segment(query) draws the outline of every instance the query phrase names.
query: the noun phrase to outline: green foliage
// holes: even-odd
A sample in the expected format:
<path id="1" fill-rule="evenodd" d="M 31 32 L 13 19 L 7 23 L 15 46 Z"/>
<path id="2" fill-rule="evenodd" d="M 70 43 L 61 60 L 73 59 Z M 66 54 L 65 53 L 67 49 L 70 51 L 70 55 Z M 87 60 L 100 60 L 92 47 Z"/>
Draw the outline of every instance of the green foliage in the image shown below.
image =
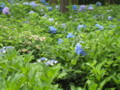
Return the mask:
<path id="1" fill-rule="evenodd" d="M 5 55 L 4 53 L 4 57 L 0 57 L 0 84 L 1 90 L 45 90 L 54 89 L 54 90 L 59 86 L 57 85 L 52 85 L 53 80 L 55 79 L 58 74 L 58 72 L 60 69 L 61 68 L 60 65 L 57 65 L 53 67 L 46 66 L 45 64 L 39 63 L 30 63 L 33 58 L 34 57 L 30 54 L 22 55 L 18 55 L 17 51 L 15 50 L 12 50 L 8 51 Z"/>
<path id="2" fill-rule="evenodd" d="M 27 6 L 22 4 L 23 2 L 11 4 L 7 3 L 10 8 L 11 14 L 7 15 L 0 14 L 0 48 L 3 48 L 5 46 L 14 46 L 16 49 L 9 50 L 4 54 L 0 53 L 0 84 L 1 90 L 52 90 L 50 89 L 57 90 L 61 89 L 76 90 L 115 90 L 120 88 L 120 73 L 119 75 L 120 69 L 120 50 L 119 52 L 120 46 L 120 36 L 119 38 L 120 30 L 119 22 L 120 14 L 119 16 L 120 9 L 119 11 L 120 6 L 114 5 L 97 7 L 93 5 L 95 10 L 92 11 L 80 12 L 70 10 L 70 12 L 63 14 L 53 7 L 55 9 L 52 11 L 48 11 L 42 4 L 38 4 L 38 6 L 33 8 L 27 4 Z M 43 62 L 38 63 L 37 60 L 42 57 L 46 57 L 50 60 L 53 59 L 58 61 L 58 64 L 51 66 L 47 65 Z M 75 46 L 79 41 L 82 47 L 87 54 L 86 56 L 78 55 L 75 52 Z M 54 26 L 57 30 L 56 34 L 49 33 L 49 26 Z M 99 28 L 95 27 L 95 24 L 101 24 L 104 28 L 103 30 L 99 30 Z M 78 24 L 82 25 L 86 25 L 86 28 L 82 28 L 81 30 L 77 30 Z M 72 38 L 65 38 L 67 37 L 68 33 L 72 33 L 76 36 Z M 108 16 L 114 16 L 114 20 L 108 21 Z M 60 37 L 64 41 L 60 44 L 58 44 L 58 40 Z M 36 13 L 29 14 L 30 11 L 34 11 Z M 51 17 L 55 20 L 50 21 Z M 114 28 L 109 25 L 117 26 Z M 69 5 L 69 10 L 71 7 Z M 67 26 L 62 26 L 64 24 Z M 93 16 L 98 15 L 95 17 Z"/>

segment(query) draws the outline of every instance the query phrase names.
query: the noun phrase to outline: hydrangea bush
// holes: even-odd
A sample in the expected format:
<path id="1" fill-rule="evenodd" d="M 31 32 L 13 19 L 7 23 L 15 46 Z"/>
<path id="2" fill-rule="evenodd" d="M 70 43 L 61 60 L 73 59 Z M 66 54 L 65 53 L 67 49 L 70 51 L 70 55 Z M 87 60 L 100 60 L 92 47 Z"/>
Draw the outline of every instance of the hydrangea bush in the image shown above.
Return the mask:
<path id="1" fill-rule="evenodd" d="M 57 90 L 61 89 L 72 90 L 119 90 L 120 86 L 120 73 L 119 75 L 120 67 L 120 54 L 119 47 L 120 42 L 119 38 L 120 30 L 120 15 L 119 17 L 120 10 L 120 6 L 118 5 L 103 6 L 100 2 L 95 5 L 89 4 L 91 5 L 79 5 L 69 6 L 69 12 L 63 15 L 59 10 L 59 4 L 56 10 L 56 6 L 44 5 L 44 0 L 40 0 L 38 1 L 29 1 L 31 2 L 21 1 L 12 3 L 4 2 L 4 4 L 0 3 L 0 8 L 1 12 L 0 17 L 0 62 L 0 84 L 1 90 L 52 90 L 50 89 Z M 2 13 L 6 7 L 10 8 L 8 13 Z"/>

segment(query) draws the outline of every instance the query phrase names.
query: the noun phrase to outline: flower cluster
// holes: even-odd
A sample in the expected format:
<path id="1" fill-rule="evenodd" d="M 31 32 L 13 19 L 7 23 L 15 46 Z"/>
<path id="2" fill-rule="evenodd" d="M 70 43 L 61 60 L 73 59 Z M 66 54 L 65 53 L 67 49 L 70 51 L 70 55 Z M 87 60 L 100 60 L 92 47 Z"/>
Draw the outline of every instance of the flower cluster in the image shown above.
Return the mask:
<path id="1" fill-rule="evenodd" d="M 72 10 L 77 10 L 77 5 L 73 5 L 72 8 Z"/>
<path id="2" fill-rule="evenodd" d="M 3 8 L 6 6 L 5 3 L 1 3 L 3 4 L 0 4 L 0 12 L 2 12 Z"/>
<path id="3" fill-rule="evenodd" d="M 87 55 L 83 49 L 82 48 L 81 44 L 79 43 L 77 43 L 75 47 L 75 51 L 77 55 L 83 55 L 83 56 Z"/>
<path id="4" fill-rule="evenodd" d="M 56 5 L 55 4 L 55 8 L 59 10 L 60 10 L 60 6 Z"/>
<path id="5" fill-rule="evenodd" d="M 58 61 L 54 60 L 50 60 L 45 63 L 45 64 L 49 66 L 53 66 L 53 65 L 58 63 Z"/>
<path id="6" fill-rule="evenodd" d="M 3 54 L 7 52 L 7 50 L 14 49 L 16 49 L 12 46 L 6 46 L 1 49 L 0 50 L 0 54 Z"/>
<path id="7" fill-rule="evenodd" d="M 112 16 L 108 16 L 108 20 L 110 20 L 110 21 L 114 19 Z"/>
<path id="8" fill-rule="evenodd" d="M 4 7 L 6 8 L 3 8 L 2 13 L 5 14 L 10 14 L 9 8 L 8 7 Z"/>
<path id="9" fill-rule="evenodd" d="M 93 10 L 94 9 L 92 5 L 89 5 L 88 8 L 88 10 Z"/>
<path id="10" fill-rule="evenodd" d="M 43 62 L 49 60 L 47 58 L 43 57 L 41 58 L 40 58 L 36 61 L 39 62 Z"/>
<path id="11" fill-rule="evenodd" d="M 54 18 L 49 18 L 48 21 L 54 21 Z"/>
<path id="12" fill-rule="evenodd" d="M 48 32 L 52 33 L 56 33 L 57 31 L 57 30 L 54 26 L 50 26 L 49 29 L 50 31 Z"/>
<path id="13" fill-rule="evenodd" d="M 68 33 L 67 38 L 71 38 L 75 37 L 72 33 Z"/>
<path id="14" fill-rule="evenodd" d="M 34 2 L 29 2 L 31 3 L 27 2 L 22 3 L 25 5 L 29 5 L 33 7 L 37 7 L 38 5 Z"/>
<path id="15" fill-rule="evenodd" d="M 98 24 L 94 25 L 101 30 L 105 29 L 104 28 L 104 27 Z"/>
<path id="16" fill-rule="evenodd" d="M 9 3 L 14 3 L 14 0 L 8 0 Z"/>
<path id="17" fill-rule="evenodd" d="M 34 2 L 30 2 L 30 6 L 35 7 L 38 5 Z"/>
<path id="18" fill-rule="evenodd" d="M 77 31 L 78 30 L 85 29 L 86 27 L 86 25 L 78 25 Z"/>
<path id="19" fill-rule="evenodd" d="M 49 5 L 49 3 L 45 3 L 44 5 Z"/>
<path id="20" fill-rule="evenodd" d="M 36 13 L 34 11 L 30 11 L 29 14 L 31 14 Z"/>
<path id="21" fill-rule="evenodd" d="M 82 5 L 81 4 L 79 11 L 84 11 L 82 12 L 86 11 L 86 7 L 88 6 Z"/>
<path id="22" fill-rule="evenodd" d="M 46 8 L 50 11 L 51 11 L 54 9 L 50 6 Z"/>
<path id="23" fill-rule="evenodd" d="M 41 3 L 46 3 L 46 1 L 44 0 L 40 0 Z"/>
<path id="24" fill-rule="evenodd" d="M 49 60 L 45 57 L 41 57 L 43 58 L 39 58 L 37 61 L 38 63 L 43 62 L 45 65 L 52 66 L 58 63 L 58 61 L 56 60 Z"/>
<path id="25" fill-rule="evenodd" d="M 60 44 L 64 42 L 62 39 L 58 39 L 58 44 Z"/>
<path id="26" fill-rule="evenodd" d="M 66 28 L 66 24 L 62 23 L 61 26 L 64 28 Z"/>
<path id="27" fill-rule="evenodd" d="M 103 4 L 100 2 L 96 2 L 96 6 L 101 6 Z"/>

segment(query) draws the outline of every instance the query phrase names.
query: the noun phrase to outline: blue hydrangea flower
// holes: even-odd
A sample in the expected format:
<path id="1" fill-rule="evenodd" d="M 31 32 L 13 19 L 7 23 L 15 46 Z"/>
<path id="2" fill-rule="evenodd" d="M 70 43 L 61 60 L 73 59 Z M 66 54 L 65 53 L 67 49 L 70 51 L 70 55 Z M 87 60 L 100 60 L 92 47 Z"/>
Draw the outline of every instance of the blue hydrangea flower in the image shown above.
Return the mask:
<path id="1" fill-rule="evenodd" d="M 115 25 L 108 25 L 112 28 L 115 28 L 117 26 Z"/>
<path id="2" fill-rule="evenodd" d="M 7 5 L 5 3 L 1 3 L 3 4 L 0 4 L 0 12 L 2 12 L 3 8 Z"/>
<path id="3" fill-rule="evenodd" d="M 51 7 L 47 7 L 48 10 L 51 11 L 54 9 L 50 6 Z"/>
<path id="4" fill-rule="evenodd" d="M 47 20 L 53 22 L 54 20 L 54 18 L 50 18 Z"/>
<path id="5" fill-rule="evenodd" d="M 52 26 L 49 27 L 50 33 L 56 33 L 57 31 L 57 29 Z"/>
<path id="6" fill-rule="evenodd" d="M 3 8 L 7 5 L 4 3 L 3 3 L 1 5 L 0 3 L 0 7 L 4 7 Z"/>
<path id="7" fill-rule="evenodd" d="M 49 66 L 53 66 L 53 65 L 58 63 L 58 61 L 54 60 L 50 60 L 45 63 L 45 64 Z"/>
<path id="8" fill-rule="evenodd" d="M 34 11 L 30 11 L 29 14 L 31 14 L 36 13 Z"/>
<path id="9" fill-rule="evenodd" d="M 75 36 L 71 33 L 68 33 L 67 38 L 73 38 Z"/>
<path id="10" fill-rule="evenodd" d="M 99 28 L 101 30 L 105 29 L 104 28 L 104 27 L 98 24 L 94 25 Z"/>
<path id="11" fill-rule="evenodd" d="M 43 0 L 40 0 L 41 3 L 45 3 L 47 1 Z"/>
<path id="12" fill-rule="evenodd" d="M 35 7 L 38 5 L 34 2 L 30 2 L 30 6 Z"/>
<path id="13" fill-rule="evenodd" d="M 15 49 L 15 47 L 11 46 L 6 46 L 4 47 L 2 48 L 7 50 L 10 49 Z"/>
<path id="14" fill-rule="evenodd" d="M 0 48 L 0 53 L 3 53 L 1 54 L 6 53 L 6 51 L 3 47 L 1 50 Z"/>
<path id="15" fill-rule="evenodd" d="M 9 1 L 7 2 L 14 3 L 14 0 L 7 0 Z"/>
<path id="16" fill-rule="evenodd" d="M 93 19 L 94 18 L 95 19 L 101 15 L 94 15 Z"/>
<path id="17" fill-rule="evenodd" d="M 58 44 L 60 44 L 64 42 L 62 39 L 58 39 Z"/>
<path id="18" fill-rule="evenodd" d="M 108 20 L 110 20 L 110 21 L 114 19 L 112 16 L 108 16 Z"/>
<path id="19" fill-rule="evenodd" d="M 49 3 L 45 3 L 44 5 L 49 5 Z"/>
<path id="20" fill-rule="evenodd" d="M 92 5 L 89 5 L 88 8 L 88 10 L 93 10 L 94 9 Z"/>
<path id="21" fill-rule="evenodd" d="M 59 5 L 55 5 L 55 8 L 59 10 L 60 10 L 60 6 Z"/>
<path id="22" fill-rule="evenodd" d="M 86 25 L 78 25 L 78 26 L 77 30 L 81 30 L 82 28 L 85 29 L 86 27 Z"/>
<path id="23" fill-rule="evenodd" d="M 0 53 L 3 54 L 7 52 L 7 50 L 11 50 L 16 48 L 12 46 L 7 46 L 3 47 L 1 50 L 0 48 Z"/>
<path id="24" fill-rule="evenodd" d="M 87 55 L 84 50 L 83 50 L 81 45 L 79 44 L 81 43 L 77 43 L 75 47 L 75 51 L 77 55 L 83 55 L 83 56 Z"/>
<path id="25" fill-rule="evenodd" d="M 37 62 L 41 62 L 49 60 L 48 59 L 44 57 L 40 58 L 37 60 Z"/>
<path id="26" fill-rule="evenodd" d="M 72 10 L 77 10 L 77 5 L 73 5 L 72 8 Z"/>
<path id="27" fill-rule="evenodd" d="M 101 6 L 103 4 L 100 2 L 96 2 L 96 6 Z"/>
<path id="28" fill-rule="evenodd" d="M 61 26 L 64 28 L 66 28 L 66 24 L 62 23 Z"/>

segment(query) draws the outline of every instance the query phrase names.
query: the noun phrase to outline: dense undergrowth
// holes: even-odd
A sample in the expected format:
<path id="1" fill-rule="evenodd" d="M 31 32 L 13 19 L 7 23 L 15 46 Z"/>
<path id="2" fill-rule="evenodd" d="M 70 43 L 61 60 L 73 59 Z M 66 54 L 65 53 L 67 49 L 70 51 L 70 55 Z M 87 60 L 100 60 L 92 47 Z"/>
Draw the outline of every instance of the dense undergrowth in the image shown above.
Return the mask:
<path id="1" fill-rule="evenodd" d="M 120 6 L 118 5 L 101 6 L 97 7 L 93 4 L 94 10 L 87 10 L 84 12 L 80 12 L 71 10 L 71 6 L 69 6 L 70 11 L 64 14 L 57 9 L 53 6 L 53 10 L 49 11 L 47 7 L 39 2 L 37 2 L 38 6 L 36 7 L 32 7 L 29 5 L 24 5 L 22 1 L 18 3 L 6 3 L 6 6 L 10 8 L 10 14 L 8 15 L 0 14 L 0 45 L 1 49 L 0 58 L 0 84 L 1 90 L 52 90 L 50 89 L 57 90 L 61 89 L 68 90 L 120 90 L 120 50 L 119 52 L 120 46 L 120 25 L 119 27 L 120 21 Z M 81 43 L 80 44 L 86 55 L 76 55 L 75 48 L 77 43 Z M 52 60 L 57 61 L 53 63 L 46 63 L 47 61 L 41 61 L 41 57 L 45 57 L 48 61 Z M 56 30 L 55 32 L 51 32 L 49 26 L 53 26 Z M 114 19 L 108 20 L 110 15 Z M 34 13 L 29 13 L 30 11 L 34 11 Z M 68 36 L 71 32 L 72 35 Z M 79 25 L 83 26 L 85 27 L 80 27 Z M 99 25 L 103 28 L 98 27 Z M 99 24 L 98 26 L 95 24 Z"/>

